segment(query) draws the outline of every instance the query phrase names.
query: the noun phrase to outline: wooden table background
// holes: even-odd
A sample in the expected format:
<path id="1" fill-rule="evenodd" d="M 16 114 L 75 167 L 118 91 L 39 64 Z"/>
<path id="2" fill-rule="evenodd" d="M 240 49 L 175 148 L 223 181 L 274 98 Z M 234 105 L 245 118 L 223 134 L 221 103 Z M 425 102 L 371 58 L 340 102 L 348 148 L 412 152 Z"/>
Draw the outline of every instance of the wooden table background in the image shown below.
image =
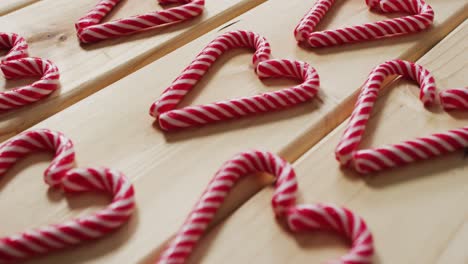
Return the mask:
<path id="1" fill-rule="evenodd" d="M 206 12 L 199 18 L 175 26 L 90 45 L 79 46 L 72 23 L 95 4 L 95 0 L 72 1 L 66 0 L 2 0 L 0 4 L 0 27 L 2 31 L 19 33 L 28 40 L 31 55 L 52 59 L 61 69 L 61 89 L 42 102 L 0 116 L 0 142 L 26 129 L 47 128 L 64 132 L 75 144 L 79 166 L 96 165 L 108 166 L 123 171 L 135 184 L 138 209 L 131 221 L 119 231 L 98 241 L 33 260 L 27 263 L 151 263 L 174 234 L 219 166 L 238 152 L 255 148 L 276 152 L 294 164 L 298 174 L 302 202 L 332 202 L 349 207 L 365 218 L 374 234 L 376 242 L 376 263 L 468 263 L 468 254 L 464 244 L 468 242 L 467 211 L 463 204 L 468 197 L 467 163 L 462 152 L 364 178 L 340 169 L 332 154 L 347 118 L 350 114 L 357 92 L 372 68 L 385 60 L 397 58 L 417 61 L 433 72 L 440 89 L 467 86 L 468 0 L 426 0 L 436 11 L 435 25 L 430 29 L 415 35 L 338 47 L 312 50 L 297 46 L 292 35 L 293 27 L 312 5 L 312 1 L 254 0 L 207 0 Z M 292 58 L 307 61 L 318 70 L 321 80 L 320 99 L 290 110 L 173 133 L 162 133 L 148 114 L 148 107 L 203 47 L 216 36 L 234 29 L 253 30 L 269 39 L 274 58 Z M 269 204 L 271 196 L 270 177 L 248 177 L 237 186 L 218 215 L 213 227 L 191 259 L 192 263 L 316 263 L 338 256 L 347 250 L 348 245 L 337 237 L 327 234 L 307 234 L 295 236 L 287 232 L 274 220 Z M 90 195 L 63 198 L 59 192 L 48 190 L 40 176 L 50 160 L 50 155 L 38 154 L 23 160 L 0 180 L 0 209 L 12 216 L 2 218 L 1 236 L 60 221 L 101 208 L 109 201 L 103 197 Z M 373 135 L 366 135 L 365 145 L 378 145 L 465 125 L 468 114 L 451 116 L 439 111 L 427 113 L 417 100 L 417 87 L 412 83 L 399 80 L 387 83 L 388 92 L 381 96 L 370 125 Z M 222 57 L 182 105 L 202 103 L 286 87 L 294 83 L 288 80 L 260 81 L 253 72 L 250 52 L 236 49 Z M 381 20 L 381 16 L 368 11 L 363 0 L 339 0 L 319 29 Z M 130 1 L 123 2 L 110 19 L 136 14 L 160 7 L 152 0 Z M 0 79 L 0 92 L 19 83 Z"/>

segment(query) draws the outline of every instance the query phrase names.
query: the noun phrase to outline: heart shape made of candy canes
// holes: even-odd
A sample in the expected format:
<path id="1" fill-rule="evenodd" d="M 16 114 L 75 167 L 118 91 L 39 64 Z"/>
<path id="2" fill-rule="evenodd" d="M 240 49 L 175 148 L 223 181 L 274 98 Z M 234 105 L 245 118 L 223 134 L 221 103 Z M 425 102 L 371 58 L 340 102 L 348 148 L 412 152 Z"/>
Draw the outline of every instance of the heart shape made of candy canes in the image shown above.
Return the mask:
<path id="1" fill-rule="evenodd" d="M 357 26 L 346 27 L 333 30 L 328 30 L 316 32 L 316 27 L 334 4 L 335 0 L 318 0 L 307 14 L 303 17 L 295 29 L 294 34 L 296 39 L 299 43 L 305 42 L 312 47 L 324 47 L 344 44 L 348 43 L 366 41 L 418 32 L 424 30 L 432 25 L 434 18 L 434 12 L 431 6 L 425 3 L 424 0 L 366 0 L 366 4 L 372 9 L 384 13 L 406 12 L 412 15 L 389 19 Z"/>
<path id="2" fill-rule="evenodd" d="M 40 151 L 50 151 L 54 153 L 54 158 L 44 173 L 45 181 L 51 188 L 61 188 L 67 193 L 100 192 L 108 193 L 113 197 L 110 205 L 92 215 L 78 217 L 61 224 L 57 224 L 28 231 L 6 237 L 0 238 L 0 263 L 16 262 L 40 254 L 62 249 L 69 246 L 76 245 L 84 241 L 99 238 L 122 226 L 131 216 L 135 206 L 133 186 L 122 173 L 106 168 L 74 168 L 75 156 L 72 142 L 61 133 L 44 129 L 40 129 L 22 133 L 0 145 L 0 176 L 4 173 L 20 159 L 30 153 Z"/>
<path id="3" fill-rule="evenodd" d="M 96 6 L 87 13 L 84 17 L 80 18 L 75 25 L 80 42 L 85 43 L 89 43 L 111 38 L 132 34 L 160 26 L 168 25 L 184 21 L 200 15 L 204 11 L 205 0 L 158 0 L 161 5 L 170 4 L 184 4 L 182 5 L 164 10 L 151 12 L 144 14 L 133 16 L 104 23 L 101 22 L 121 0 L 100 0 Z"/>
<path id="4" fill-rule="evenodd" d="M 364 133 L 374 105 L 376 101 L 383 82 L 386 77 L 393 75 L 400 75 L 411 79 L 417 81 L 420 86 L 420 99 L 426 107 L 434 103 L 436 91 L 435 81 L 431 73 L 421 66 L 411 62 L 400 60 L 392 60 L 384 63 L 373 69 L 363 87 L 344 133 L 340 140 L 335 152 L 337 160 L 344 166 L 352 167 L 360 173 L 368 173 L 403 165 L 420 160 L 422 160 L 452 152 L 468 146 L 468 126 L 462 128 L 450 130 L 446 132 L 433 134 L 429 136 L 406 141 L 398 144 L 394 144 L 372 149 L 358 149 Z M 445 109 L 448 103 L 444 104 L 442 99 L 442 103 Z"/>
<path id="5" fill-rule="evenodd" d="M 247 31 L 232 31 L 219 36 L 206 47 L 202 51 L 189 66 L 185 68 L 181 75 L 163 92 L 161 96 L 150 108 L 150 114 L 158 119 L 160 127 L 167 131 L 190 127 L 252 115 L 287 108 L 313 99 L 318 91 L 319 83 L 319 77 L 315 69 L 307 63 L 293 60 L 281 59 L 270 59 L 270 46 L 266 39 L 253 32 Z M 302 80 L 302 84 L 277 91 L 264 93 L 248 97 L 239 98 L 202 105 L 192 106 L 176 109 L 177 105 L 182 101 L 186 94 L 192 90 L 219 57 L 225 52 L 235 48 L 247 48 L 254 49 L 253 61 L 255 71 L 259 78 L 292 78 Z"/>
<path id="6" fill-rule="evenodd" d="M 51 61 L 33 57 L 28 57 L 28 46 L 24 38 L 12 33 L 4 33 L 0 32 L 0 49 L 8 49 L 9 51 L 0 63 L 0 69 L 3 73 L 6 79 L 15 79 L 29 77 L 40 77 L 40 79 L 29 85 L 14 88 L 4 92 L 0 92 L 0 111 L 5 111 L 18 108 L 38 101 L 47 96 L 58 88 L 59 72 L 57 67 Z"/>
<path id="7" fill-rule="evenodd" d="M 182 227 L 159 258 L 157 264 L 181 264 L 185 263 L 213 219 L 216 213 L 233 187 L 241 178 L 254 173 L 265 172 L 271 174 L 276 178 L 274 194 L 272 200 L 272 204 L 275 214 L 278 218 L 285 217 L 289 228 L 296 232 L 319 230 L 334 231 L 348 238 L 353 243 L 350 252 L 333 263 L 354 264 L 360 264 L 371 263 L 373 252 L 373 238 L 364 220 L 347 209 L 328 204 L 296 205 L 296 193 L 298 188 L 294 170 L 288 162 L 269 152 L 257 151 L 247 151 L 239 154 L 224 164 L 218 171 L 187 218 Z"/>

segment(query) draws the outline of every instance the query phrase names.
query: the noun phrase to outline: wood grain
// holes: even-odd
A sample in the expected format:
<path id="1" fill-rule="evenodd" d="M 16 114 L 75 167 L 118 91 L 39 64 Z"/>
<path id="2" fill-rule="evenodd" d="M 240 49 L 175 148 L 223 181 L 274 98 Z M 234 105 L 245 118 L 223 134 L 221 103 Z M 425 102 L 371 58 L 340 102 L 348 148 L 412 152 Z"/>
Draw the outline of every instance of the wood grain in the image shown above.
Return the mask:
<path id="1" fill-rule="evenodd" d="M 30 263 L 140 263 L 151 262 L 163 244 L 173 235 L 208 182 L 221 164 L 236 153 L 251 148 L 264 149 L 280 153 L 292 162 L 340 123 L 349 114 L 352 97 L 372 67 L 385 60 L 396 58 L 417 58 L 442 38 L 464 19 L 465 1 L 454 1 L 451 6 L 440 0 L 432 3 L 438 14 L 436 25 L 431 30 L 414 36 L 330 49 L 312 51 L 297 47 L 292 36 L 292 29 L 310 4 L 302 1 L 271 0 L 228 23 L 222 29 L 213 31 L 143 68 L 35 126 L 62 131 L 75 142 L 79 166 L 96 165 L 107 166 L 124 171 L 134 182 L 137 193 L 138 212 L 127 226 L 115 234 L 97 242 L 76 249 L 46 257 Z M 306 60 L 318 69 L 322 80 L 320 100 L 286 111 L 174 133 L 164 134 L 156 127 L 148 113 L 149 106 L 203 47 L 216 36 L 231 29 L 252 29 L 270 39 L 275 58 L 289 57 Z M 16 217 L 5 221 L 1 236 L 30 227 L 60 221 L 96 208 L 83 209 L 95 200 L 88 198 L 59 199 L 60 195 L 45 188 L 41 181 L 40 176 L 47 163 L 47 156 L 36 156 L 15 167 L 0 184 L 1 193 L 0 208 L 14 212 Z M 286 80 L 260 82 L 250 66 L 251 54 L 246 51 L 233 51 L 220 60 L 183 104 L 202 103 L 286 87 L 295 82 Z M 332 27 L 345 23 L 358 23 L 382 18 L 364 10 L 362 1 L 345 1 L 334 14 L 337 20 L 325 21 L 325 25 Z M 222 219 L 264 186 L 265 179 L 251 178 L 241 183 L 218 216 Z"/>
<path id="2" fill-rule="evenodd" d="M 26 38 L 29 44 L 31 56 L 47 58 L 55 62 L 60 69 L 61 77 L 61 89 L 46 99 L 34 105 L 0 115 L 0 137 L 10 136 L 24 129 L 82 99 L 149 63 L 157 59 L 266 0 L 229 0 L 207 1 L 205 11 L 200 17 L 175 25 L 147 31 L 148 32 L 87 45 L 80 45 L 77 39 L 74 24 L 83 15 L 96 4 L 97 0 L 72 1 L 68 0 L 44 0 L 32 5 L 21 9 L 0 18 L 0 28 L 4 31 L 17 33 Z M 123 0 L 106 20 L 114 19 L 161 9 L 156 0 L 129 1 Z M 0 91 L 14 87 L 17 82 L 5 82 L 4 78 L 0 78 Z"/>
<path id="3" fill-rule="evenodd" d="M 375 263 L 468 263 L 465 247 L 467 242 L 468 209 L 464 205 L 468 197 L 467 159 L 462 150 L 450 155 L 365 177 L 361 177 L 352 171 L 340 168 L 334 157 L 334 149 L 344 129 L 343 124 L 293 164 L 299 177 L 300 203 L 330 202 L 346 206 L 363 217 L 373 232 L 376 250 Z M 270 205 L 273 188 L 267 188 L 247 202 L 223 223 L 214 228 L 199 247 L 191 263 L 322 263 L 346 253 L 349 245 L 337 236 L 321 233 L 294 235 L 286 231 L 285 227 L 275 221 Z M 390 85 L 387 94 L 381 96 L 374 110 L 363 144 L 365 146 L 378 146 L 467 125 L 468 113 L 447 114 L 437 107 L 428 112 L 419 103 L 417 84 L 398 80 Z M 466 39 L 468 35 L 468 22 L 466 22 L 418 61 L 433 72 L 440 89 L 466 86 L 468 79 L 466 72 L 468 57 Z"/>
<path id="4" fill-rule="evenodd" d="M 19 9 L 36 2 L 41 1 L 42 0 L 2 0 L 0 3 L 0 16 L 2 16 Z"/>

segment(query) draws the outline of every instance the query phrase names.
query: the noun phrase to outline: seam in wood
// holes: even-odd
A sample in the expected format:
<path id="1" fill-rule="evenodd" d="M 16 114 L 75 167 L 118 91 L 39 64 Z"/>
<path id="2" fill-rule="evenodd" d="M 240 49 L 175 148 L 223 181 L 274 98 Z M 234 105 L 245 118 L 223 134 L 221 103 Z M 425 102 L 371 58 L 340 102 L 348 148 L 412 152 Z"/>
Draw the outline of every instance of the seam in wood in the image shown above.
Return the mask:
<path id="1" fill-rule="evenodd" d="M 31 2 L 27 2 L 23 4 L 21 4 L 10 9 L 6 9 L 2 11 L 0 9 L 0 16 L 3 16 L 14 12 L 25 7 L 36 3 L 42 0 L 32 0 Z"/>

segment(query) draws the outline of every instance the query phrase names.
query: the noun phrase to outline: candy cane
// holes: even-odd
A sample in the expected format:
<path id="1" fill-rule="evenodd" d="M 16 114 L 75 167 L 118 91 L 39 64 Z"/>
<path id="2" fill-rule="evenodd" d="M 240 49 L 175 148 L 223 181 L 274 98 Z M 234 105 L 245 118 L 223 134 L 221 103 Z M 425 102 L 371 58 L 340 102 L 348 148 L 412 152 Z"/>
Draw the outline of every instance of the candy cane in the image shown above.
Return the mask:
<path id="1" fill-rule="evenodd" d="M 442 106 L 443 106 L 445 110 L 468 110 L 468 87 L 464 87 L 466 88 L 460 88 L 450 89 L 443 91 L 439 94 Z"/>
<path id="2" fill-rule="evenodd" d="M 79 40 L 83 43 L 88 43 L 131 34 L 139 32 L 156 27 L 172 24 L 184 21 L 200 15 L 204 9 L 205 0 L 158 0 L 161 5 L 166 4 L 179 3 L 184 5 L 159 11 L 152 12 L 144 14 L 116 20 L 100 24 L 104 17 L 106 17 L 110 12 L 121 0 L 100 0 L 96 6 L 91 10 L 75 24 Z"/>
<path id="3" fill-rule="evenodd" d="M 60 77 L 58 68 L 51 61 L 32 57 L 27 57 L 27 50 L 28 46 L 24 38 L 12 33 L 0 33 L 0 48 L 10 50 L 0 63 L 0 68 L 6 79 L 14 79 L 26 77 L 40 77 L 40 79 L 32 84 L 14 88 L 4 92 L 0 92 L 0 110 L 3 111 L 15 109 L 38 101 L 47 96 L 57 89 Z"/>
<path id="4" fill-rule="evenodd" d="M 0 238 L 0 263 L 20 261 L 38 254 L 44 254 L 55 250 L 59 250 L 69 246 L 78 244 L 84 241 L 99 238 L 118 228 L 128 220 L 134 210 L 134 194 L 133 187 L 122 173 L 106 168 L 73 168 L 75 155 L 72 142 L 62 134 L 44 129 L 25 132 L 0 145 L 0 176 L 4 173 L 20 159 L 30 153 L 38 151 L 54 151 L 54 158 L 44 174 L 45 182 L 53 188 L 62 188 L 66 193 L 97 192 L 106 192 L 113 197 L 110 205 L 90 216 L 82 216 L 61 224 L 53 225 L 24 232 L 11 236 Z"/>
<path id="5" fill-rule="evenodd" d="M 225 163 L 212 180 L 178 233 L 160 257 L 157 263 L 162 264 L 182 264 L 186 262 L 197 243 L 213 219 L 216 213 L 235 184 L 241 178 L 252 173 L 265 172 L 272 174 L 276 179 L 275 190 L 272 200 L 272 206 L 277 217 L 286 217 L 290 222 L 290 227 L 294 230 L 300 230 L 303 208 L 320 208 L 318 214 L 323 214 L 325 221 L 318 222 L 315 228 L 328 230 L 332 229 L 353 239 L 353 248 L 351 253 L 341 259 L 353 259 L 357 262 L 347 262 L 343 261 L 340 263 L 368 263 L 373 252 L 372 237 L 365 224 L 361 219 L 348 210 L 331 206 L 327 207 L 322 205 L 308 206 L 295 206 L 296 200 L 297 184 L 294 170 L 290 164 L 279 157 L 269 152 L 253 151 L 240 153 Z M 305 219 L 305 223 L 311 223 L 312 220 Z M 336 219 L 337 214 L 340 219 Z M 352 231 L 347 228 L 351 227 Z M 343 226 L 340 224 L 348 224 Z"/>
<path id="6" fill-rule="evenodd" d="M 373 239 L 372 235 L 363 219 L 347 209 L 330 204 L 317 204 L 315 205 L 301 205 L 290 208 L 287 213 L 286 217 L 289 228 L 295 232 L 300 232 L 320 230 L 331 231 L 337 232 L 347 238 L 351 241 L 351 248 L 350 252 L 343 256 L 338 260 L 331 263 L 356 264 L 372 263 L 372 259 L 374 251 L 373 246 Z"/>
<path id="7" fill-rule="evenodd" d="M 184 263 L 214 217 L 216 213 L 235 184 L 241 178 L 247 175 L 258 172 L 267 172 L 274 175 L 277 180 L 275 193 L 272 202 L 275 206 L 277 214 L 282 214 L 287 207 L 295 204 L 297 185 L 294 171 L 290 164 L 270 152 L 252 151 L 239 154 L 232 159 L 228 161 L 222 166 L 208 186 L 178 233 L 174 239 L 162 255 L 158 263 Z"/>
<path id="8" fill-rule="evenodd" d="M 333 5 L 336 0 L 318 0 L 306 15 L 302 19 L 297 26 L 294 32 L 295 37 L 298 42 L 306 42 L 312 47 L 324 47 L 371 40 L 413 33 L 421 31 L 431 26 L 434 19 L 434 12 L 430 5 L 426 4 L 423 0 L 366 0 L 366 4 L 372 9 L 385 13 L 405 12 L 413 15 L 389 19 L 372 23 L 367 23 L 362 25 L 346 27 L 333 30 L 327 30 L 318 32 L 314 32 L 315 28 Z"/>
<path id="9" fill-rule="evenodd" d="M 223 34 L 211 42 L 182 73 L 150 108 L 150 114 L 158 119 L 160 126 L 163 130 L 172 130 L 196 126 L 267 112 L 278 110 L 296 105 L 305 102 L 314 98 L 318 90 L 319 78 L 315 69 L 305 62 L 282 59 L 270 59 L 270 46 L 266 39 L 255 33 L 248 31 L 234 31 Z M 195 86 L 219 57 L 227 51 L 235 48 L 249 48 L 254 49 L 253 62 L 257 74 L 260 78 L 283 77 L 298 79 L 304 82 L 299 85 L 278 91 L 265 93 L 253 96 L 234 99 L 196 106 L 190 106 L 179 109 L 175 109 L 188 92 Z"/>
<path id="10" fill-rule="evenodd" d="M 392 60 L 384 63 L 376 67 L 371 73 L 368 79 L 362 89 L 348 124 L 335 152 L 337 160 L 343 165 L 354 167 L 359 173 L 367 173 L 407 164 L 415 161 L 427 159 L 460 149 L 468 146 L 468 127 L 451 130 L 444 133 L 437 133 L 429 136 L 407 141 L 400 143 L 372 149 L 358 150 L 364 132 L 383 81 L 387 76 L 395 74 L 405 76 L 417 81 L 421 88 L 420 95 L 420 99 L 426 107 L 430 105 L 434 102 L 436 90 L 434 79 L 430 72 L 415 63 L 399 60 Z"/>
<path id="11" fill-rule="evenodd" d="M 40 76 L 41 78 L 30 85 L 23 86 L 14 88 L 11 90 L 0 93 L 0 110 L 9 110 L 24 106 L 40 100 L 47 96 L 58 88 L 60 74 L 57 67 L 51 61 L 38 58 L 33 58 L 29 57 L 15 60 L 4 61 L 0 64 L 0 68 L 6 79 L 12 79 L 24 77 L 33 77 Z"/>
<path id="12" fill-rule="evenodd" d="M 24 58 L 28 56 L 28 47 L 27 43 L 24 38 L 16 34 L 12 33 L 6 33 L 0 32 L 0 49 L 6 49 L 10 51 L 4 56 L 3 60 L 7 61 L 10 60 L 14 60 Z"/>

